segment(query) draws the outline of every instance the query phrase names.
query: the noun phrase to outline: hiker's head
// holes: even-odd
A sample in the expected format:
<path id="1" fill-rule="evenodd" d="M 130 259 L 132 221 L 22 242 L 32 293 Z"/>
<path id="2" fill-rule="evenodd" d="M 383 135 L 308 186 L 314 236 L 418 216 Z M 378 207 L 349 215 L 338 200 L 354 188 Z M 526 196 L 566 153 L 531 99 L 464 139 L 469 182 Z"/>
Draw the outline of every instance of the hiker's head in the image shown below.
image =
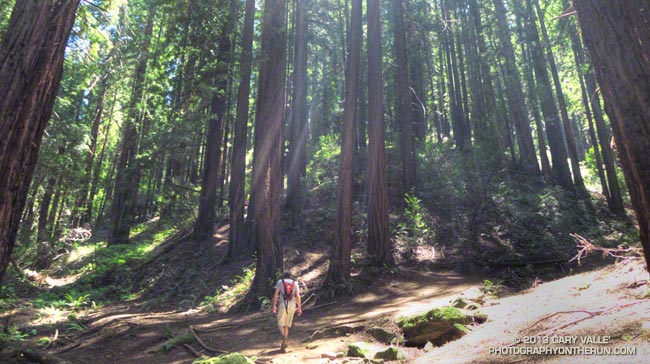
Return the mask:
<path id="1" fill-rule="evenodd" d="M 283 275 L 283 279 L 291 279 L 292 276 L 290 272 L 286 271 L 288 272 L 284 272 Z"/>

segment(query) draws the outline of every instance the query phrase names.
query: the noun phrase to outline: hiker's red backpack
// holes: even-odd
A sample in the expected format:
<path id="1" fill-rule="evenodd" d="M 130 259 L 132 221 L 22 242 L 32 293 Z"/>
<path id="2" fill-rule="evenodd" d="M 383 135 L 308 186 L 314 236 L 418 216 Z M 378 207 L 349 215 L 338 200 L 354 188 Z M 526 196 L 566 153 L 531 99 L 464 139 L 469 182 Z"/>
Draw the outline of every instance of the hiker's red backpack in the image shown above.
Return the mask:
<path id="1" fill-rule="evenodd" d="M 294 287 L 296 282 L 292 281 L 291 283 L 287 283 L 283 278 L 282 281 L 284 289 L 283 295 L 283 299 L 285 303 L 291 300 L 295 295 Z"/>

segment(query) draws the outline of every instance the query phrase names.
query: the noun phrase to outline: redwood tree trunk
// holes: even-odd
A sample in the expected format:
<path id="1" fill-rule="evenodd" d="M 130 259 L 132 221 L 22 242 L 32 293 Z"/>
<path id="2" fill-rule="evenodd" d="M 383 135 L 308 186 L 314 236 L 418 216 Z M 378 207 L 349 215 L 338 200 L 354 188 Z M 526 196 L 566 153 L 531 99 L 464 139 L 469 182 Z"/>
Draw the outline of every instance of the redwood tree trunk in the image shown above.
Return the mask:
<path id="1" fill-rule="evenodd" d="M 290 212 L 294 226 L 301 228 L 303 222 L 302 213 L 302 185 L 301 181 L 302 163 L 305 152 L 307 112 L 307 73 L 308 39 L 307 28 L 308 24 L 307 13 L 307 0 L 296 0 L 296 19 L 293 88 L 291 123 L 289 153 L 287 195 L 286 205 Z"/>
<path id="2" fill-rule="evenodd" d="M 517 67 L 509 29 L 506 17 L 506 11 L 503 0 L 494 0 L 495 11 L 497 18 L 498 32 L 500 40 L 501 54 L 504 58 L 506 70 L 505 76 L 507 85 L 506 86 L 511 117 L 516 129 L 520 155 L 520 167 L 524 170 L 535 174 L 539 173 L 539 167 L 536 156 L 530 127 L 526 111 L 522 85 L 518 68 Z"/>
<path id="3" fill-rule="evenodd" d="M 238 92 L 236 115 L 234 130 L 231 169 L 231 175 L 229 187 L 230 228 L 229 232 L 230 240 L 228 251 L 228 257 L 234 257 L 252 251 L 252 247 L 245 240 L 244 206 L 245 202 L 245 165 L 247 138 L 247 126 L 249 110 L 249 102 L 253 37 L 255 10 L 255 0 L 246 0 L 246 4 L 240 66 L 240 80 Z"/>
<path id="4" fill-rule="evenodd" d="M 575 133 L 578 131 L 573 130 L 568 114 L 567 107 L 557 69 L 553 53 L 551 47 L 541 9 L 539 5 L 539 1 L 535 0 L 534 4 L 536 9 L 541 31 L 543 43 L 546 50 L 547 60 L 549 64 L 554 85 L 559 109 L 570 159 L 574 184 L 577 194 L 583 197 L 587 197 L 587 192 L 584 183 L 582 175 L 580 170 L 578 149 L 577 149 Z M 535 14 L 532 7 L 531 0 L 527 0 L 530 13 L 534 19 Z"/>
<path id="5" fill-rule="evenodd" d="M 61 78 L 65 47 L 73 25 L 79 0 L 59 0 L 55 1 L 21 0 L 16 3 L 0 47 L 0 141 L 0 201 L 0 284 L 3 279 L 9 259 L 15 243 L 19 222 L 25 203 L 30 183 L 37 159 L 43 132 L 51 114 L 56 94 Z"/>
<path id="6" fill-rule="evenodd" d="M 650 268 L 650 157 L 650 95 L 650 26 L 650 18 L 647 1 L 633 0 L 618 2 L 591 0 L 574 0 L 573 4 L 577 12 L 585 43 L 590 52 L 595 71 L 605 102 L 606 111 L 610 118 L 619 156 L 622 163 L 632 203 L 639 223 L 640 235 L 646 262 L 646 268 Z"/>
<path id="7" fill-rule="evenodd" d="M 331 284 L 345 283 L 350 278 L 351 264 L 351 232 L 353 197 L 353 175 L 355 140 L 355 126 L 354 122 L 357 106 L 359 83 L 361 42 L 362 34 L 361 26 L 362 10 L 362 0 L 352 0 L 352 10 L 349 37 L 349 48 L 350 52 L 347 58 L 345 99 L 343 117 L 342 144 L 340 158 L 337 201 L 337 209 L 335 223 L 335 242 L 331 256 L 327 280 Z"/>
<path id="8" fill-rule="evenodd" d="M 416 169 L 414 145 L 413 141 L 414 137 L 411 116 L 408 62 L 406 48 L 406 37 L 404 28 L 403 9 L 402 0 L 393 0 L 394 49 L 397 68 L 395 75 L 397 112 L 397 116 L 401 130 L 400 137 L 400 149 L 402 165 L 402 193 L 411 193 L 416 181 Z"/>
<path id="9" fill-rule="evenodd" d="M 368 103 L 369 107 L 368 124 L 368 135 L 369 139 L 368 148 L 368 231 L 367 243 L 368 253 L 372 256 L 374 263 L 378 265 L 394 263 L 391 246 L 388 216 L 388 193 L 385 148 L 384 113 L 381 38 L 380 0 L 367 0 L 368 47 Z"/>
<path id="10" fill-rule="evenodd" d="M 248 224 L 251 230 L 257 253 L 256 273 L 248 298 L 255 299 L 259 296 L 269 296 L 270 290 L 268 282 L 278 270 L 283 269 L 282 248 L 279 233 L 280 212 L 279 207 L 279 196 L 282 171 L 280 162 L 282 135 L 282 124 L 284 115 L 286 63 L 286 27 L 285 0 L 265 0 L 261 40 L 262 61 L 260 65 L 254 139 L 254 151 Z"/>
<path id="11" fill-rule="evenodd" d="M 156 9 L 152 5 L 149 11 L 142 46 L 143 54 L 138 61 L 134 77 L 134 83 L 123 132 L 122 142 L 116 168 L 116 173 L 112 204 L 111 206 L 109 244 L 125 244 L 129 242 L 130 225 L 133 221 L 133 215 L 138 186 L 134 181 L 138 172 L 136 160 L 138 135 L 137 128 L 141 120 L 140 104 L 142 100 L 144 79 L 147 68 L 148 54 L 153 28 L 153 21 Z"/>
<path id="12" fill-rule="evenodd" d="M 537 29 L 534 18 L 525 17 L 524 19 L 527 25 L 527 39 L 531 48 L 532 61 L 537 83 L 537 91 L 539 95 L 542 114 L 543 114 L 552 158 L 552 168 L 554 176 L 562 187 L 569 191 L 575 192 L 570 169 L 567 160 L 567 154 L 560 124 L 561 120 L 555 103 L 550 78 L 545 63 L 545 58 L 542 46 Z M 522 16 L 526 15 L 521 8 L 517 8 Z"/>
<path id="13" fill-rule="evenodd" d="M 231 38 L 238 7 L 236 1 L 230 1 L 230 13 L 222 28 L 219 41 L 217 60 L 217 67 L 214 85 L 216 89 L 213 95 L 210 110 L 212 115 L 208 122 L 206 138 L 206 148 L 203 169 L 203 175 L 199 203 L 199 211 L 194 230 L 194 237 L 199 240 L 204 239 L 212 235 L 215 217 L 218 180 L 220 168 L 221 150 L 223 134 L 223 122 L 226 109 L 229 64 L 231 60 Z M 225 5 L 223 0 L 221 6 Z"/>

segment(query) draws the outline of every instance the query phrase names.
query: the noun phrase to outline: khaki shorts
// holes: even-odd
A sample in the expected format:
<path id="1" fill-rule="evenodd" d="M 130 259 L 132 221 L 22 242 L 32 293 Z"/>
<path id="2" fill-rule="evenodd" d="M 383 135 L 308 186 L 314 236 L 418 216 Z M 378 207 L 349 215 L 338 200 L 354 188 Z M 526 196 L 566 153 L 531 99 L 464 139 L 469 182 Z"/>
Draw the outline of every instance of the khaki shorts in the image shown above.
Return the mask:
<path id="1" fill-rule="evenodd" d="M 291 327 L 293 319 L 296 309 L 296 305 L 294 301 L 290 301 L 287 308 L 282 300 L 278 305 L 277 320 L 279 327 Z"/>

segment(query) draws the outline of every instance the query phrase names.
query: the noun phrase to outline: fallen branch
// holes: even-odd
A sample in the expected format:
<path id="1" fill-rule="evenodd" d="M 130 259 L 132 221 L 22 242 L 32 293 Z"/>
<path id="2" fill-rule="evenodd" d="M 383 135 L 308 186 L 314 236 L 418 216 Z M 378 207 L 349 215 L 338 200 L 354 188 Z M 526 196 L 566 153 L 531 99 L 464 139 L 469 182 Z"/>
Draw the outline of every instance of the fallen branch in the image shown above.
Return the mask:
<path id="1" fill-rule="evenodd" d="M 584 310 L 572 310 L 570 311 L 562 311 L 556 312 L 541 319 L 537 321 L 528 327 L 528 329 L 530 329 L 534 326 L 543 321 L 545 321 L 553 317 L 561 314 L 578 313 L 585 313 L 589 315 L 591 317 L 596 315 L 601 311 L 595 312 Z"/>
<path id="2" fill-rule="evenodd" d="M 28 359 L 36 362 L 42 364 L 73 364 L 66 360 L 56 356 L 39 350 L 33 349 L 27 349 L 22 351 L 22 354 Z"/>
<path id="3" fill-rule="evenodd" d="M 339 302 L 335 301 L 333 302 L 326 303 L 319 305 L 315 306 L 304 309 L 303 311 L 309 311 L 319 309 L 325 307 L 326 307 L 337 304 Z"/>
<path id="4" fill-rule="evenodd" d="M 55 333 L 53 339 L 45 346 L 44 350 L 50 349 L 49 348 L 58 338 L 59 334 L 59 330 L 57 329 L 56 328 Z"/>
<path id="5" fill-rule="evenodd" d="M 590 254 L 596 251 L 601 251 L 604 257 L 610 256 L 615 258 L 624 259 L 636 259 L 640 257 L 640 250 L 635 248 L 626 248 L 622 246 L 618 246 L 617 248 L 606 248 L 598 245 L 575 233 L 571 233 L 570 235 L 576 242 L 576 244 L 579 249 L 578 254 L 569 261 L 570 262 L 577 260 L 579 265 L 581 262 L 581 258 Z M 622 254 L 633 254 L 637 256 L 624 255 Z"/>
<path id="6" fill-rule="evenodd" d="M 205 344 L 198 335 L 195 330 L 193 326 L 190 326 L 190 329 L 194 337 L 194 338 L 198 343 L 198 344 L 206 350 L 211 352 L 224 354 L 228 354 L 230 352 L 222 350 L 213 348 Z"/>
<path id="7" fill-rule="evenodd" d="M 571 12 L 564 13 L 559 16 L 557 16 L 551 19 L 551 21 L 552 21 L 565 17 L 571 16 L 576 14 L 578 12 L 574 11 L 569 11 Z"/>
<path id="8" fill-rule="evenodd" d="M 198 358 L 202 356 L 199 352 L 198 352 L 189 344 L 184 344 L 183 347 L 189 352 L 193 355 Z"/>

